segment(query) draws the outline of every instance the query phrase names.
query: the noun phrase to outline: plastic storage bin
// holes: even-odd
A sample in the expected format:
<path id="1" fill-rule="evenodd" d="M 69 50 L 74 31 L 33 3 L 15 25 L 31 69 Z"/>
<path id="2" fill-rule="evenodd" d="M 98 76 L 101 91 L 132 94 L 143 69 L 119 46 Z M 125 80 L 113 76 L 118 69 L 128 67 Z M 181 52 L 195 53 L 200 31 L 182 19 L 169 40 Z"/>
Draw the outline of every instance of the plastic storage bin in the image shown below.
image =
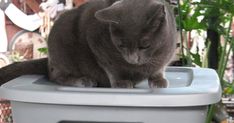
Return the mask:
<path id="1" fill-rule="evenodd" d="M 218 102 L 221 98 L 221 91 L 219 79 L 215 71 L 210 69 L 196 68 L 168 68 L 166 71 L 166 76 L 170 84 L 170 88 L 158 89 L 150 89 L 147 85 L 147 81 L 145 81 L 140 84 L 134 89 L 89 88 L 85 88 L 65 87 L 53 84 L 47 80 L 43 76 L 33 75 L 22 76 L 3 85 L 0 89 L 0 97 L 10 100 L 12 105 L 13 119 L 15 123 L 204 123 L 206 118 L 208 105 Z"/>

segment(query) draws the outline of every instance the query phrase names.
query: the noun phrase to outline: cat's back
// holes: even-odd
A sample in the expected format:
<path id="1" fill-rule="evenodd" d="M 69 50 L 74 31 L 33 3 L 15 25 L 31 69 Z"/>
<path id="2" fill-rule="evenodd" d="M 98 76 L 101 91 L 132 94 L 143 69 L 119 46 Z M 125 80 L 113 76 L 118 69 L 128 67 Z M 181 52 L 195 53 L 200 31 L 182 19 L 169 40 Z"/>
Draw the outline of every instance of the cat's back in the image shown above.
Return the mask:
<path id="1" fill-rule="evenodd" d="M 53 54 L 58 55 L 58 49 L 62 52 L 59 52 L 59 53 L 63 52 L 63 51 L 67 53 L 67 49 L 76 49 L 78 48 L 74 48 L 81 43 L 86 43 L 85 41 L 81 42 L 85 36 L 86 30 L 91 27 L 89 26 L 93 23 L 98 23 L 95 17 L 94 16 L 96 11 L 107 7 L 111 5 L 118 0 L 90 0 L 85 3 L 80 6 L 80 7 L 69 10 L 60 15 L 58 19 L 55 22 L 51 30 L 50 34 L 48 38 L 48 43 L 49 55 L 51 56 L 55 56 L 51 54 Z"/>
<path id="2" fill-rule="evenodd" d="M 49 36 L 48 44 L 49 46 L 51 41 L 52 42 L 56 41 L 56 43 L 59 42 L 55 39 L 62 39 L 65 37 L 71 37 L 72 35 L 78 37 L 80 32 L 80 30 L 82 30 L 81 34 L 86 29 L 89 24 L 95 22 L 93 21 L 97 21 L 95 17 L 94 16 L 95 12 L 99 10 L 107 7 L 113 4 L 115 2 L 120 0 L 90 0 L 80 6 L 71 10 L 69 10 L 60 15 L 58 19 L 55 21 L 54 25 L 51 30 L 51 32 Z M 65 33 L 67 32 L 72 32 L 70 33 Z M 66 35 L 70 35 L 71 36 L 66 36 Z M 59 40 L 62 41 L 64 40 Z"/>
<path id="3" fill-rule="evenodd" d="M 94 17 L 94 13 L 99 10 L 102 9 L 103 9 L 111 5 L 117 1 L 120 1 L 118 0 L 89 0 L 80 6 L 71 10 L 66 11 L 58 18 L 59 19 L 55 21 L 55 28 L 57 24 L 63 24 L 68 22 L 70 23 L 74 23 L 72 24 L 79 22 L 78 20 L 82 21 L 84 19 L 90 17 Z"/>

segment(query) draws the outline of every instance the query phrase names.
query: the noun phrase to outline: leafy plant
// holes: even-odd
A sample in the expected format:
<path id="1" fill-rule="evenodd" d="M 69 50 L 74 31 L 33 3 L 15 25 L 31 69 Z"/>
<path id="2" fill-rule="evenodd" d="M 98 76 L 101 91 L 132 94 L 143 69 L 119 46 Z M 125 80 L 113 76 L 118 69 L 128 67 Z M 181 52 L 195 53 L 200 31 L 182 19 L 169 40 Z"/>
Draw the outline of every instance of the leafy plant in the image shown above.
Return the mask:
<path id="1" fill-rule="evenodd" d="M 231 25 L 233 21 L 234 11 L 234 0 L 202 0 L 195 2 L 191 0 L 181 0 L 178 7 L 179 15 L 176 20 L 181 32 L 182 55 L 188 61 L 189 61 L 187 65 L 191 66 L 193 64 L 203 67 L 209 66 L 208 57 L 209 52 L 211 52 L 211 46 L 213 45 L 212 38 L 207 38 L 206 49 L 207 51 L 202 61 L 200 54 L 196 53 L 192 53 L 190 52 L 188 43 L 190 38 L 188 34 L 193 30 L 200 30 L 211 31 L 215 32 L 216 36 L 220 37 L 221 35 L 224 39 L 224 43 L 222 46 L 219 42 L 221 41 L 217 38 L 219 44 L 217 50 L 219 55 L 218 59 L 217 72 L 220 78 L 222 87 L 224 91 L 223 92 L 224 95 L 229 94 L 234 94 L 234 83 L 230 84 L 223 79 L 225 70 L 227 65 L 228 58 L 231 52 L 234 48 L 234 39 L 230 32 L 231 32 Z M 206 123 L 210 123 L 214 113 L 215 105 L 211 105 L 209 109 Z"/>

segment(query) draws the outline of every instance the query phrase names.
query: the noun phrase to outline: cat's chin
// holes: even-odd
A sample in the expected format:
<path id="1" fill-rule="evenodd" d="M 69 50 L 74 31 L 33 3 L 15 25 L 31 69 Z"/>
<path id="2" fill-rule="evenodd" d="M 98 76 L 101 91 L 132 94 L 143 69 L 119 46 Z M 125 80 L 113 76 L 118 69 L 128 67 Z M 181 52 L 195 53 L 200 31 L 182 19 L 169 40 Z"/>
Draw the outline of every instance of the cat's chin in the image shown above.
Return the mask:
<path id="1" fill-rule="evenodd" d="M 133 65 L 137 65 L 138 66 L 146 64 L 147 63 L 136 62 L 138 63 L 134 62 L 130 62 L 126 61 L 130 64 Z"/>
<path id="2" fill-rule="evenodd" d="M 139 61 L 135 60 L 125 59 L 125 61 L 129 64 L 138 66 L 146 64 L 150 61 L 149 60 Z"/>

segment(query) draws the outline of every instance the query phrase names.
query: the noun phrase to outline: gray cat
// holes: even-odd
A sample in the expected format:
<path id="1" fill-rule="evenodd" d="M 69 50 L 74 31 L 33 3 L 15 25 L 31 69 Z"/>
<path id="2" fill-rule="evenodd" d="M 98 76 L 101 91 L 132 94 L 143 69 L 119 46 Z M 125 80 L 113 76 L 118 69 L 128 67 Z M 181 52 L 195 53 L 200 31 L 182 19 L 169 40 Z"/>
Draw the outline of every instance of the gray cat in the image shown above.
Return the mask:
<path id="1" fill-rule="evenodd" d="M 90 1 L 75 9 L 66 12 L 55 22 L 48 39 L 48 46 L 49 56 L 48 58 L 24 62 L 18 62 L 3 68 L 0 71 L 0 83 L 2 84 L 7 81 L 23 74 L 47 74 L 50 80 L 63 85 L 83 87 L 102 87 L 125 88 L 132 88 L 138 83 L 145 79 L 149 79 L 149 86 L 153 88 L 158 88 L 167 87 L 168 83 L 163 76 L 164 69 L 175 52 L 176 44 L 176 28 L 173 15 L 165 1 L 161 0 L 90 0 Z"/>

